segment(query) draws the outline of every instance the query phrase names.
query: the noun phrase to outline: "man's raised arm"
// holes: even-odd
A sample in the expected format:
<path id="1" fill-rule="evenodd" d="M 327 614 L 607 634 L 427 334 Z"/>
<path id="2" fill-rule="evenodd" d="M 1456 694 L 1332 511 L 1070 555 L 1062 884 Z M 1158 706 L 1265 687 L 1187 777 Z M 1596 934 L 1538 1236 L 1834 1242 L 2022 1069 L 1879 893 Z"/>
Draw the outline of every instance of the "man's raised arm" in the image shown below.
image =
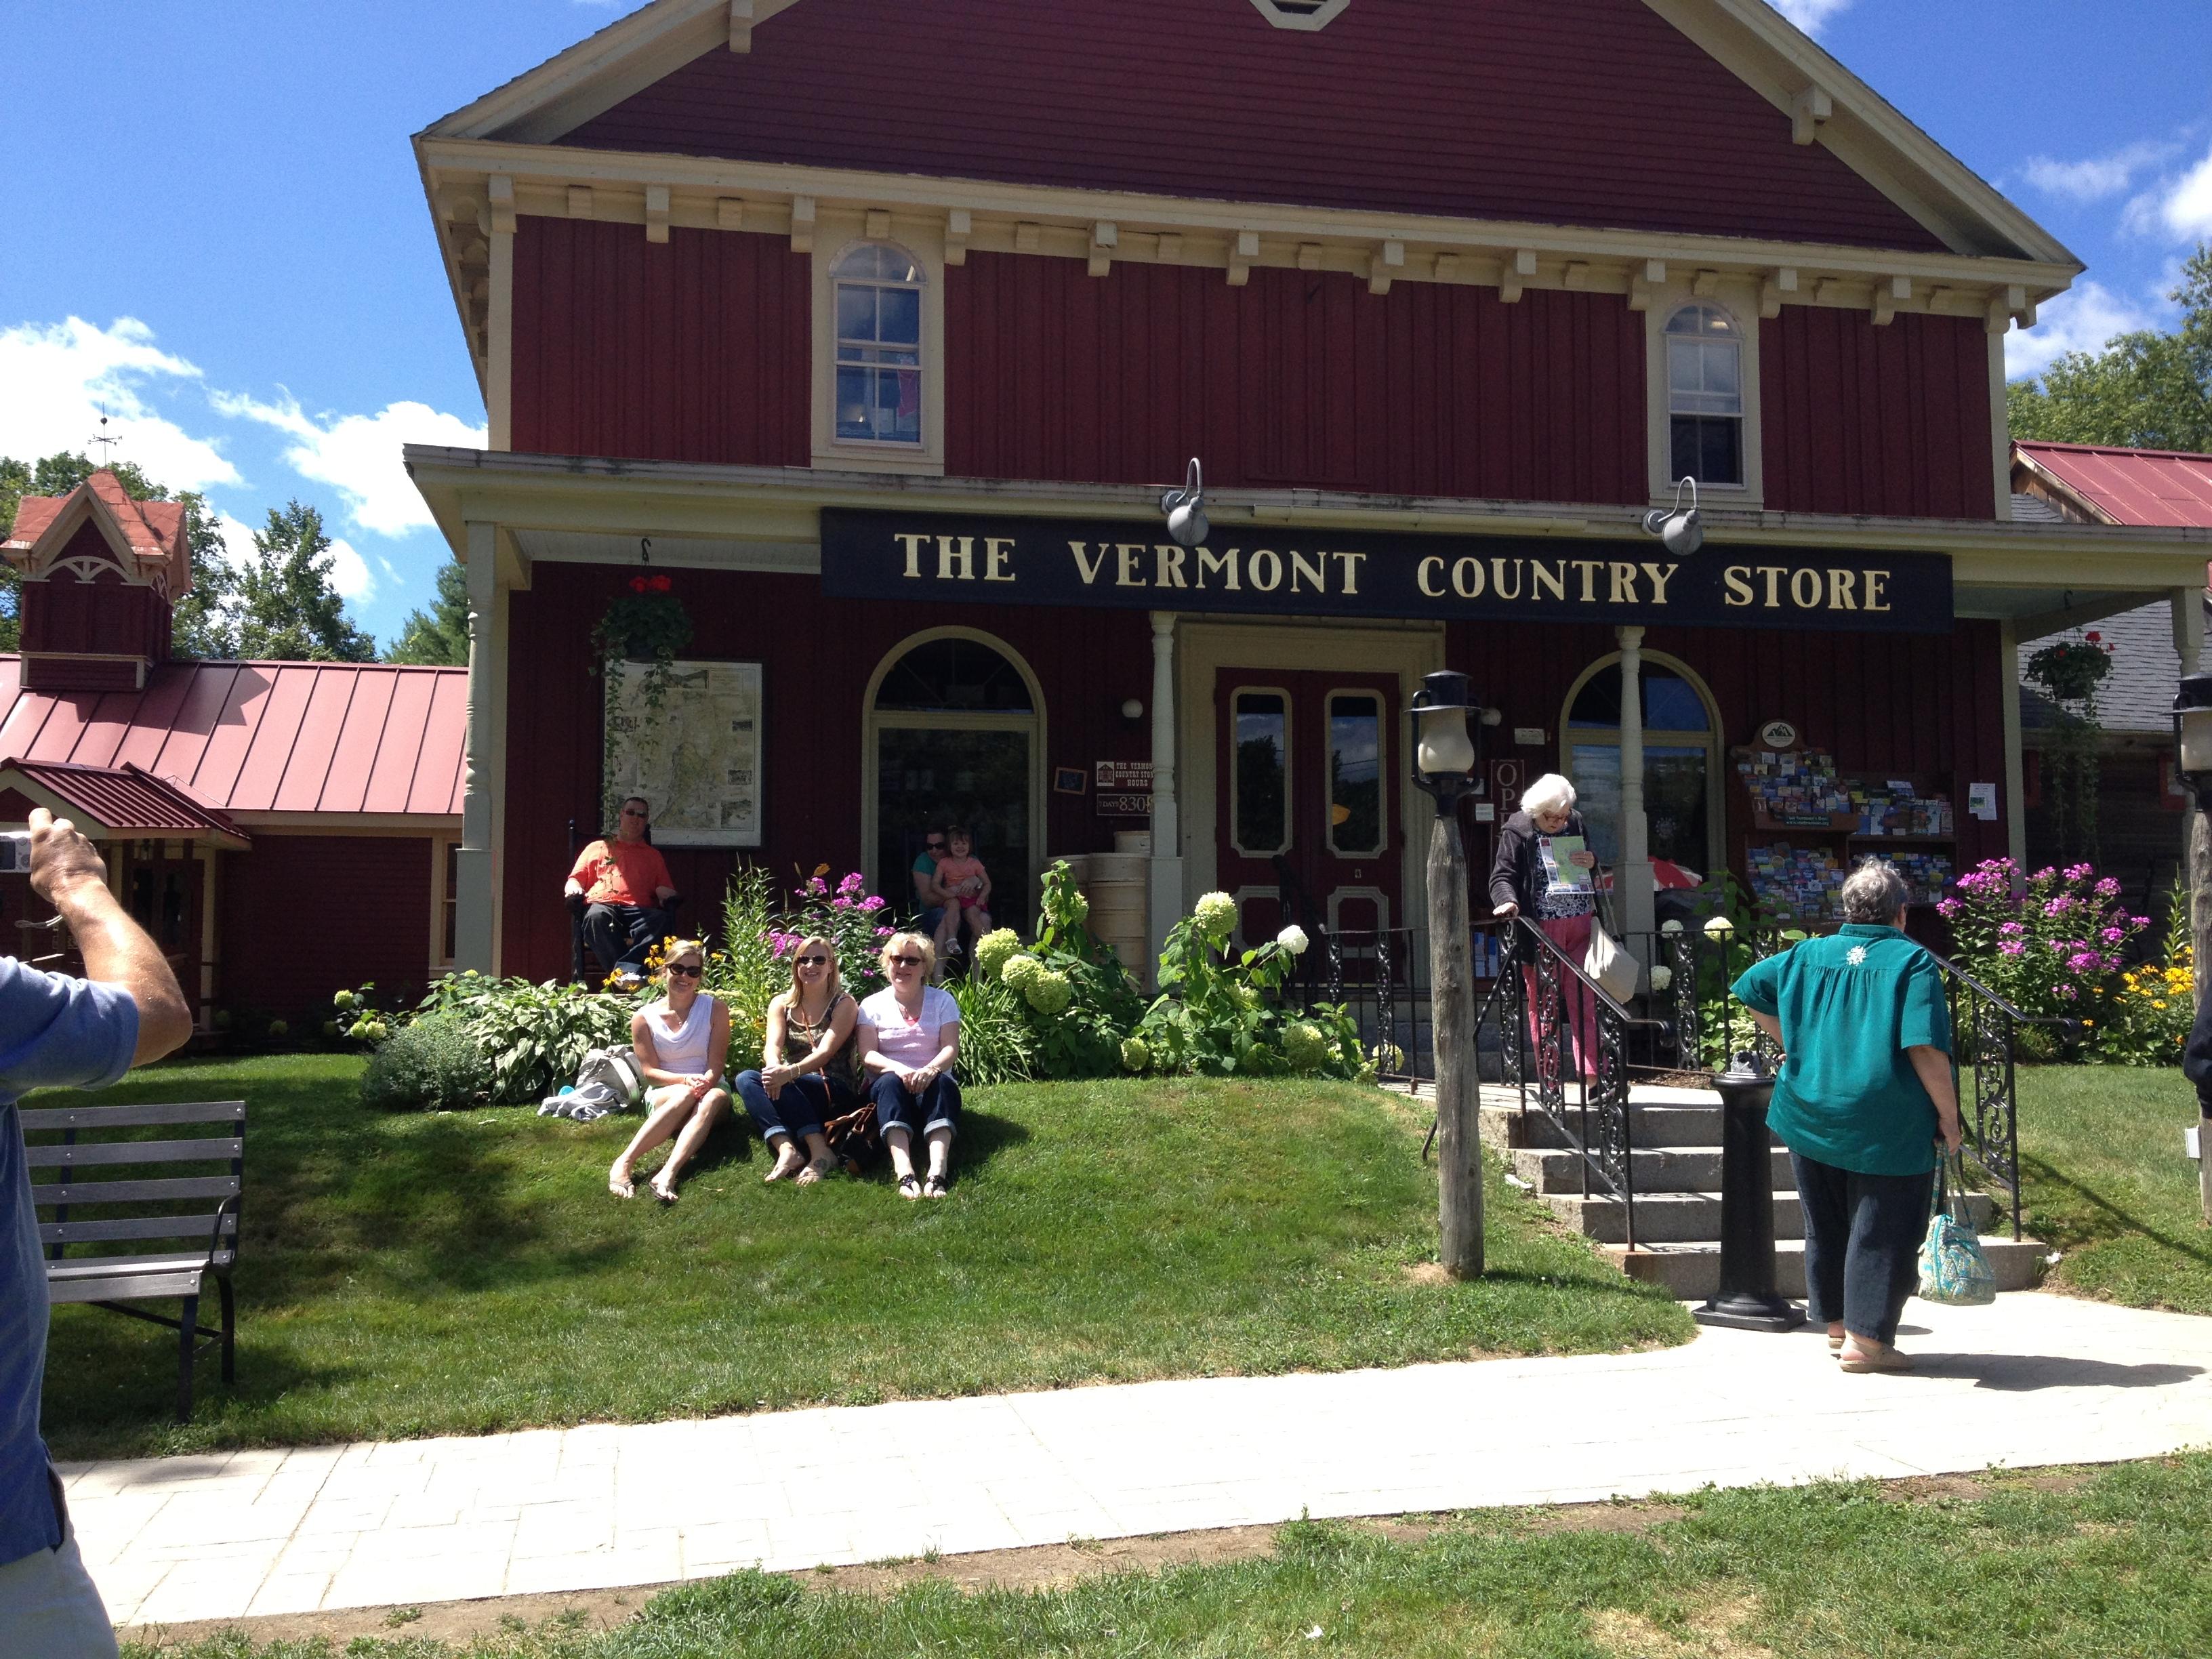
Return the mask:
<path id="1" fill-rule="evenodd" d="M 149 1064 L 180 1047 L 191 1035 L 194 1020 L 174 975 L 155 943 L 123 908 L 106 885 L 106 870 L 95 848 L 66 819 L 56 820 L 43 808 L 30 812 L 32 887 L 60 913 L 83 959 L 87 979 L 127 991 L 137 1007 L 139 1024 L 133 1066 Z"/>

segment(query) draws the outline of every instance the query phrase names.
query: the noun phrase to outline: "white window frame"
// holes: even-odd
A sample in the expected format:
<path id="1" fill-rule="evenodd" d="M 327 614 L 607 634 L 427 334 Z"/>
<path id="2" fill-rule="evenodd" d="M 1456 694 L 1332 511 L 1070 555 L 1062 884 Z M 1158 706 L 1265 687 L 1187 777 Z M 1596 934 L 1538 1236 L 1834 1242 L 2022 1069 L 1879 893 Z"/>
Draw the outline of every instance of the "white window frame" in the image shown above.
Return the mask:
<path id="1" fill-rule="evenodd" d="M 945 470 L 945 270 L 942 223 L 895 218 L 887 234 L 869 237 L 864 216 L 823 211 L 817 228 L 812 258 L 813 307 L 813 373 L 812 451 L 815 465 L 838 469 L 941 476 Z M 910 258 L 921 273 L 921 441 L 840 438 L 836 432 L 836 266 L 848 254 L 872 243 L 890 246 Z"/>
<path id="2" fill-rule="evenodd" d="M 428 943 L 428 969 L 434 977 L 453 972 L 456 967 L 455 957 L 445 951 L 445 920 L 448 906 L 458 902 L 458 894 L 447 884 L 447 867 L 452 851 L 461 844 L 461 836 L 448 832 L 434 834 L 430 839 L 431 878 L 430 934 Z M 460 940 L 458 925 L 455 929 L 456 950 Z"/>
<path id="3" fill-rule="evenodd" d="M 1292 696 L 1286 687 L 1262 684 L 1240 684 L 1232 689 L 1229 701 L 1228 757 L 1231 846 L 1241 858 L 1266 860 L 1291 851 L 1296 845 L 1296 714 Z M 1283 713 L 1283 812 L 1280 844 L 1267 848 L 1249 848 L 1242 842 L 1240 773 L 1237 764 L 1238 703 L 1244 695 L 1272 696 L 1281 699 Z"/>
<path id="4" fill-rule="evenodd" d="M 1273 27 L 1286 30 L 1312 32 L 1323 28 L 1347 9 L 1351 0 L 1293 0 L 1286 6 L 1279 0 L 1252 0 L 1255 7 Z"/>
<path id="5" fill-rule="evenodd" d="M 1648 451 L 1650 500 L 1654 506 L 1671 505 L 1677 481 L 1672 471 L 1672 408 L 1668 325 L 1686 306 L 1705 304 L 1722 313 L 1734 327 L 1740 353 L 1742 483 L 1736 484 L 1698 483 L 1701 499 L 1728 508 L 1757 509 L 1763 506 L 1762 411 L 1760 396 L 1759 299 L 1757 285 L 1746 279 L 1722 277 L 1709 294 L 1693 294 L 1690 282 L 1674 282 L 1653 289 L 1646 313 Z"/>

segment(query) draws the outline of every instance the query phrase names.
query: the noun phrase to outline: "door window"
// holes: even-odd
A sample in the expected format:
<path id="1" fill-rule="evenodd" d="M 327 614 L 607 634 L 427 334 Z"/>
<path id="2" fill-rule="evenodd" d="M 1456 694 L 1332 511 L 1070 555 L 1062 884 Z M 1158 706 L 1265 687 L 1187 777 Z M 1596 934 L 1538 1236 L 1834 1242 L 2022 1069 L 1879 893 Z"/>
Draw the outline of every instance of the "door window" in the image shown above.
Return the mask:
<path id="1" fill-rule="evenodd" d="M 1238 690 L 1234 698 L 1234 750 L 1232 782 L 1233 842 L 1237 851 L 1248 856 L 1267 857 L 1287 849 L 1291 841 L 1290 824 L 1290 716 L 1288 695 L 1279 690 Z"/>
<path id="2" fill-rule="evenodd" d="M 1644 734 L 1644 787 L 1649 854 L 1703 874 L 1717 867 L 1722 857 L 1717 821 L 1711 809 L 1717 769 L 1717 737 L 1700 690 L 1685 672 L 1647 659 L 1639 677 Z M 1593 847 L 1602 862 L 1612 864 L 1620 854 L 1620 731 L 1623 677 L 1616 658 L 1591 674 L 1573 696 L 1568 713 L 1566 759 Z"/>
<path id="3" fill-rule="evenodd" d="M 1385 848 L 1385 809 L 1382 787 L 1382 711 L 1380 696 L 1367 691 L 1335 691 L 1328 698 L 1328 758 L 1329 790 L 1328 841 L 1331 850 L 1342 856 L 1376 856 Z"/>

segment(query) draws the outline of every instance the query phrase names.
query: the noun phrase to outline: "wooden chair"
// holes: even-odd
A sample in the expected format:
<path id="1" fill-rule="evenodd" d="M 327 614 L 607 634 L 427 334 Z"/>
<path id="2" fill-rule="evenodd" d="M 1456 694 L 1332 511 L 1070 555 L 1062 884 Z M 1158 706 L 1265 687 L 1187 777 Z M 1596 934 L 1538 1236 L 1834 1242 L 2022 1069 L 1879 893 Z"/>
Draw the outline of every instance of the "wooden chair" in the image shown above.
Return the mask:
<path id="1" fill-rule="evenodd" d="M 33 1184 L 33 1204 L 53 1213 L 40 1229 L 52 1302 L 90 1304 L 179 1332 L 178 1421 L 191 1419 L 193 1368 L 198 1352 L 210 1341 L 220 1342 L 222 1380 L 235 1382 L 234 1275 L 238 1248 L 246 1103 L 236 1101 L 18 1109 L 25 1135 L 59 1132 L 59 1142 L 26 1145 L 30 1169 L 60 1170 L 58 1179 Z M 216 1133 L 176 1139 L 106 1138 L 109 1131 L 185 1125 L 216 1125 Z M 198 1322 L 204 1281 L 212 1276 L 220 1298 L 220 1328 L 210 1329 Z M 171 1300 L 182 1304 L 176 1317 L 125 1304 Z M 184 1249 L 138 1254 L 128 1249 L 161 1241 L 186 1241 Z M 176 1166 L 222 1165 L 222 1173 L 177 1174 Z M 73 1247 L 118 1245 L 126 1249 L 71 1255 Z M 196 1206 L 180 1213 L 168 1209 L 181 1201 Z M 86 1211 L 104 1211 L 107 1218 L 86 1218 Z M 212 1212 L 197 1206 L 216 1200 Z"/>

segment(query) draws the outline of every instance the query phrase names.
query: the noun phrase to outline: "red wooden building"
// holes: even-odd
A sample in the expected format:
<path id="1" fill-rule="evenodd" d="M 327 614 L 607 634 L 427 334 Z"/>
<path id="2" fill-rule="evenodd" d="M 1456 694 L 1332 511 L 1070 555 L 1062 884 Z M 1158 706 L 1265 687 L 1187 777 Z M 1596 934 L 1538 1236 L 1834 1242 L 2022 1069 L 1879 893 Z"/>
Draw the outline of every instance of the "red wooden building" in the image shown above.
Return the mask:
<path id="1" fill-rule="evenodd" d="M 1462 668 L 1502 714 L 1488 755 L 1500 805 L 1516 775 L 1565 769 L 1626 877 L 1632 926 L 1650 915 L 1650 860 L 1747 871 L 1781 848 L 1849 849 L 1771 830 L 1736 757 L 1824 753 L 1843 775 L 1935 809 L 1918 850 L 1959 866 L 2022 844 L 2014 647 L 2090 607 L 2201 587 L 2203 532 L 2010 520 L 2002 338 L 2081 271 L 2067 250 L 1760 0 L 1127 0 L 1109 9 L 1006 0 L 658 0 L 416 136 L 439 245 L 490 416 L 488 450 L 410 449 L 409 465 L 470 578 L 475 608 L 459 959 L 543 976 L 567 959 L 559 880 L 611 785 L 659 777 L 661 842 L 687 888 L 709 894 L 738 859 L 864 868 L 896 895 L 924 822 L 969 817 L 1002 885 L 1025 896 L 1042 862 L 1149 830 L 1154 934 L 1203 890 L 1230 887 L 1270 931 L 1285 879 L 1346 928 L 1418 915 L 1425 802 L 1407 781 L 1403 708 L 1424 672 Z M 588 636 L 648 559 L 692 619 L 674 758 L 605 716 Z M 1678 560 L 1641 526 L 1685 475 L 1698 479 L 1705 546 Z M 1212 532 L 1197 550 L 1169 544 L 1158 495 L 1202 459 Z"/>
<path id="2" fill-rule="evenodd" d="M 467 676 L 460 670 L 324 663 L 179 661 L 170 659 L 170 609 L 191 580 L 180 507 L 130 500 L 112 474 L 100 471 L 65 498 L 25 498 L 0 552 L 21 569 L 21 653 L 0 656 L 0 828 L 20 827 L 34 805 L 69 817 L 102 848 L 117 895 L 164 947 L 207 1026 L 219 1009 L 292 1018 L 335 991 L 372 980 L 386 993 L 420 988 L 453 961 Z M 52 915 L 21 875 L 0 876 L 0 950 L 37 959 L 59 949 L 38 926 Z"/>

